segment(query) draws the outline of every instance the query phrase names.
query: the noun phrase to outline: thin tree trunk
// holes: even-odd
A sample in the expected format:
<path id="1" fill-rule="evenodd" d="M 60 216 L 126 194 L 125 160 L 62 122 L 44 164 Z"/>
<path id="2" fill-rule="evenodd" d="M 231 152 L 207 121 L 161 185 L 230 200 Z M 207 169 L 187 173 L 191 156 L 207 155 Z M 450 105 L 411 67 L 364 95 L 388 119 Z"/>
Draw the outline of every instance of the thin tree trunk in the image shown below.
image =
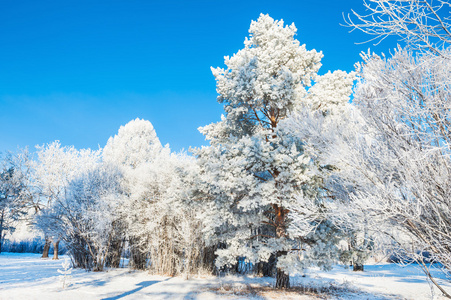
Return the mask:
<path id="1" fill-rule="evenodd" d="M 106 256 L 105 264 L 107 267 L 118 268 L 119 268 L 120 264 L 122 249 L 122 241 L 120 240 L 116 240 L 111 243 L 110 250 L 107 257 Z"/>
<path id="2" fill-rule="evenodd" d="M 257 275 L 267 277 L 274 277 L 276 273 L 276 255 L 272 253 L 268 261 L 269 262 L 259 262 L 256 267 L 256 271 Z"/>
<path id="3" fill-rule="evenodd" d="M 4 215 L 4 210 L 2 210 L 0 221 L 0 253 L 2 252 L 3 236 L 3 231 Z"/>
<path id="4" fill-rule="evenodd" d="M 289 274 L 284 272 L 282 269 L 278 268 L 277 267 L 277 272 L 276 283 L 275 288 L 279 289 L 286 288 L 290 288 Z"/>
<path id="5" fill-rule="evenodd" d="M 444 289 L 441 285 L 439 285 L 429 271 L 429 269 L 424 262 L 422 258 L 419 260 L 416 261 L 419 262 L 421 267 L 425 273 L 434 285 L 442 292 L 444 296 L 450 299 L 451 299 L 451 295 L 446 291 Z"/>
<path id="6" fill-rule="evenodd" d="M 364 267 L 363 264 L 357 263 L 353 258 L 352 262 L 353 270 L 354 272 L 359 271 L 364 271 Z M 353 235 L 348 245 L 349 248 L 347 249 L 352 249 L 354 252 L 357 248 L 357 242 L 356 237 L 357 236 Z"/>
<path id="7" fill-rule="evenodd" d="M 286 237 L 286 215 L 289 211 L 280 206 L 273 204 L 273 206 L 275 213 L 276 235 L 277 238 L 282 238 Z M 285 272 L 280 268 L 277 268 L 276 281 L 275 288 L 279 289 L 286 288 L 290 288 L 289 274 Z M 279 251 L 276 253 L 277 259 L 282 256 L 286 255 L 288 253 L 285 251 Z"/>
<path id="8" fill-rule="evenodd" d="M 130 239 L 129 241 L 130 247 L 130 266 L 134 269 L 140 270 L 144 270 L 146 266 L 146 256 L 139 250 L 137 245 L 136 244 L 134 239 Z"/>
<path id="9" fill-rule="evenodd" d="M 47 237 L 45 240 L 45 243 L 42 256 L 40 257 L 43 258 L 48 258 L 49 256 L 48 257 L 50 246 L 50 241 Z"/>
<path id="10" fill-rule="evenodd" d="M 218 244 L 213 246 L 205 247 L 202 250 L 202 258 L 200 263 L 202 269 L 207 270 L 212 273 L 213 275 L 216 269 L 215 262 L 216 256 L 215 252 L 218 248 Z"/>
<path id="11" fill-rule="evenodd" d="M 58 240 L 54 242 L 53 241 L 54 253 L 53 260 L 57 260 L 59 259 L 58 257 L 59 243 L 60 241 Z"/>

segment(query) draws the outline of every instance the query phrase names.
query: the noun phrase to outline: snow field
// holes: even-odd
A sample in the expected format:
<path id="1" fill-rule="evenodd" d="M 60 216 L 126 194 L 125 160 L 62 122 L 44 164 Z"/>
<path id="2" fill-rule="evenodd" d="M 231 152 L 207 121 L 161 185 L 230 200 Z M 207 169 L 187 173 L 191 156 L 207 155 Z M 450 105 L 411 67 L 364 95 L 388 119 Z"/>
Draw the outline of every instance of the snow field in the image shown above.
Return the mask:
<path id="1" fill-rule="evenodd" d="M 432 291 L 425 276 L 416 265 L 403 266 L 392 264 L 365 265 L 366 272 L 353 272 L 340 266 L 335 267 L 332 271 L 326 272 L 316 269 L 307 270 L 305 278 L 299 275 L 292 277 L 292 284 L 297 287 L 292 291 L 276 291 L 272 289 L 273 279 L 241 276 L 230 276 L 220 277 L 206 276 L 194 277 L 186 280 L 181 277 L 170 277 L 151 275 L 143 271 L 131 271 L 127 268 L 111 269 L 104 272 L 90 272 L 80 269 L 72 269 L 72 278 L 68 279 L 69 286 L 63 290 L 57 269 L 62 269 L 61 265 L 66 256 L 61 256 L 61 260 L 41 259 L 39 254 L 0 253 L 0 299 L 62 299 L 66 300 L 115 299 L 277 299 L 418 299 L 444 299 L 435 287 Z M 451 290 L 451 284 L 441 275 L 441 282 L 445 288 Z M 435 275 L 440 277 L 438 270 Z"/>

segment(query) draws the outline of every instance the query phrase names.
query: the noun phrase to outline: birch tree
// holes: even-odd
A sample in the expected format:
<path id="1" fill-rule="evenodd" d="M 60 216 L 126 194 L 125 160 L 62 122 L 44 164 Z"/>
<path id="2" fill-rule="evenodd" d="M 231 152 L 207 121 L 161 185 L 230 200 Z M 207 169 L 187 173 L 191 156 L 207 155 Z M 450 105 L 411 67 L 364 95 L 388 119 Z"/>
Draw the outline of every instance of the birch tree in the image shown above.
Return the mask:
<path id="1" fill-rule="evenodd" d="M 449 222 L 449 202 L 446 194 L 449 189 L 448 179 L 449 169 L 450 79 L 450 2 L 445 0 L 409 0 L 393 1 L 370 0 L 363 3 L 369 13 L 365 15 L 353 12 L 354 16 L 348 17 L 348 25 L 380 39 L 390 35 L 397 35 L 406 46 L 397 48 L 390 58 L 369 53 L 362 56 L 364 61 L 359 68 L 361 80 L 356 91 L 355 102 L 361 110 L 367 129 L 363 143 L 350 148 L 356 149 L 356 156 L 361 163 L 359 178 L 365 178 L 373 183 L 373 187 L 368 187 L 356 196 L 376 216 L 381 216 L 408 236 L 410 248 L 404 239 L 395 238 L 401 250 L 418 261 L 427 275 L 447 297 L 451 297 L 432 277 L 422 255 L 423 251 L 431 253 L 434 260 L 439 262 L 449 271 L 449 240 L 448 236 Z M 414 249 L 420 250 L 419 256 Z"/>
<path id="2" fill-rule="evenodd" d="M 398 49 L 392 57 L 387 59 L 372 55 L 365 56 L 361 69 L 362 78 L 356 91 L 355 100 L 372 132 L 372 138 L 366 148 L 360 148 L 367 159 L 363 163 L 363 174 L 374 181 L 372 189 L 361 192 L 356 196 L 367 204 L 369 211 L 385 216 L 389 221 L 412 238 L 409 244 L 399 239 L 398 243 L 403 251 L 416 259 L 425 269 L 426 274 L 433 280 L 424 263 L 423 251 L 429 252 L 435 260 L 441 263 L 447 270 L 451 269 L 449 246 L 451 242 L 448 233 L 451 220 L 451 208 L 448 194 L 451 189 L 449 180 L 450 168 L 450 144 L 451 140 L 450 129 L 451 120 L 450 109 L 450 79 L 451 72 L 448 55 L 437 55 L 430 52 L 416 56 L 406 50 Z M 412 251 L 412 242 L 419 253 Z"/>
<path id="3" fill-rule="evenodd" d="M 449 47 L 451 40 L 451 25 L 449 16 L 451 8 L 449 0 L 364 0 L 363 5 L 366 12 L 361 12 L 357 9 L 347 16 L 346 21 L 347 25 L 352 28 L 363 32 L 373 37 L 371 40 L 380 41 L 390 36 L 397 36 L 406 45 L 412 50 L 417 50 L 431 52 L 436 55 L 449 57 L 449 52 L 445 50 Z"/>

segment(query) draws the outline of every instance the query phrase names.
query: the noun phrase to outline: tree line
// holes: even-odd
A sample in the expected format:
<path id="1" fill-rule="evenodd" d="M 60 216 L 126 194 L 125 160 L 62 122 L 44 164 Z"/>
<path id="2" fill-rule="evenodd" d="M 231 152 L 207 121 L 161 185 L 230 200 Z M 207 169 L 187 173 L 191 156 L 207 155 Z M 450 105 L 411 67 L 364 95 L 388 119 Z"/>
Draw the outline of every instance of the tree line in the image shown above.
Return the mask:
<path id="1" fill-rule="evenodd" d="M 250 272 L 276 277 L 276 288 L 290 287 L 289 274 L 314 265 L 327 269 L 337 262 L 352 263 L 354 270 L 363 270 L 363 264 L 371 253 L 383 249 L 417 261 L 432 281 L 428 262 L 438 262 L 446 272 L 450 270 L 451 229 L 450 174 L 450 79 L 449 22 L 440 16 L 451 5 L 446 1 L 393 1 L 371 0 L 364 3 L 370 15 L 355 14 L 348 19 L 348 25 L 380 38 L 393 34 L 405 40 L 389 57 L 364 52 L 354 72 L 334 71 L 319 75 L 323 53 L 309 49 L 296 39 L 296 27 L 262 14 L 257 21 L 252 21 L 243 49 L 225 60 L 225 68 L 212 68 L 220 103 L 224 105 L 224 113 L 219 122 L 199 128 L 209 142 L 209 146 L 193 149 L 191 154 L 174 152 L 161 144 L 151 122 L 136 119 L 121 127 L 102 149 L 94 150 L 62 146 L 58 141 L 40 146 L 33 155 L 24 150 L 4 157 L 0 180 L 0 238 L 14 226 L 14 221 L 26 217 L 45 235 L 44 257 L 53 242 L 56 259 L 59 241 L 64 241 L 74 266 L 99 271 L 107 267 L 118 267 L 122 256 L 127 255 L 132 268 L 149 270 L 159 274 L 188 276 L 197 272 Z"/>

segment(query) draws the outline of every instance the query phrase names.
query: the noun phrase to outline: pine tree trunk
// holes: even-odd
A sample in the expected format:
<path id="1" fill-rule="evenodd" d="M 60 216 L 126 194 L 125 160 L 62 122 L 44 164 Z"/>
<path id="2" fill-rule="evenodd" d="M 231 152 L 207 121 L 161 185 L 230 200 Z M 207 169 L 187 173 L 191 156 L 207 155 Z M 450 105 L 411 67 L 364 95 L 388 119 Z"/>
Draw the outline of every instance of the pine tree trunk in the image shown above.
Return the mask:
<path id="1" fill-rule="evenodd" d="M 47 237 L 45 240 L 45 243 L 42 256 L 40 257 L 43 258 L 48 258 L 49 256 L 48 257 L 50 246 L 50 241 Z"/>
<path id="2" fill-rule="evenodd" d="M 59 243 L 60 241 L 58 240 L 54 242 L 53 243 L 54 251 L 54 255 L 52 259 L 54 260 L 58 260 L 59 259 L 58 257 Z"/>
<path id="3" fill-rule="evenodd" d="M 275 213 L 276 235 L 277 238 L 286 238 L 286 215 L 289 211 L 284 208 L 274 204 L 273 206 Z M 285 288 L 289 288 L 290 286 L 289 278 L 289 274 L 284 272 L 282 269 L 278 268 L 277 267 L 276 282 L 275 288 L 280 289 Z M 282 256 L 286 255 L 288 253 L 285 251 L 278 251 L 276 254 L 277 259 Z"/>

